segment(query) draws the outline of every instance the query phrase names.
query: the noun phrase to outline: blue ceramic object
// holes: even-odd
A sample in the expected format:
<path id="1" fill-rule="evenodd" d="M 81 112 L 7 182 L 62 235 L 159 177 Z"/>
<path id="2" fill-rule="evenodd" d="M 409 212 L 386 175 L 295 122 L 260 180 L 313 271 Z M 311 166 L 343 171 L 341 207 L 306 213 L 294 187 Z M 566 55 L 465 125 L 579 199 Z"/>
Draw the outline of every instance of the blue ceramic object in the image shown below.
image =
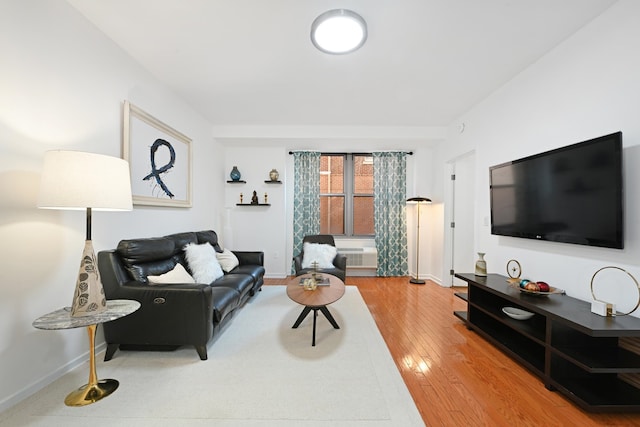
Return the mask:
<path id="1" fill-rule="evenodd" d="M 237 168 L 237 166 L 233 166 L 233 168 L 231 172 L 230 173 L 230 177 L 232 181 L 239 181 L 241 177 L 241 173 L 240 172 Z"/>

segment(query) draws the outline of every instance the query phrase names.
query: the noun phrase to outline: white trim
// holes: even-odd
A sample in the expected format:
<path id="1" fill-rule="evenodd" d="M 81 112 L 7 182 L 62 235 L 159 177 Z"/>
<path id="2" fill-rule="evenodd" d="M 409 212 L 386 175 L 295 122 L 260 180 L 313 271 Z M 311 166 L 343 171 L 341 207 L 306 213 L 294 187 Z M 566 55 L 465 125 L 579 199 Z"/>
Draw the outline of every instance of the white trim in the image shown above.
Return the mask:
<path id="1" fill-rule="evenodd" d="M 90 355 L 88 350 L 47 375 L 12 394 L 0 402 L 0 413 L 8 409 L 34 394 L 42 389 L 83 364 L 89 362 Z M 95 345 L 95 355 L 97 360 L 99 354 L 103 352 L 106 348 L 106 342 Z M 60 399 L 63 400 L 65 396 L 60 396 Z M 78 384 L 79 388 L 83 384 Z M 87 370 L 87 379 L 89 374 Z M 69 389 L 69 392 L 74 391 Z"/>

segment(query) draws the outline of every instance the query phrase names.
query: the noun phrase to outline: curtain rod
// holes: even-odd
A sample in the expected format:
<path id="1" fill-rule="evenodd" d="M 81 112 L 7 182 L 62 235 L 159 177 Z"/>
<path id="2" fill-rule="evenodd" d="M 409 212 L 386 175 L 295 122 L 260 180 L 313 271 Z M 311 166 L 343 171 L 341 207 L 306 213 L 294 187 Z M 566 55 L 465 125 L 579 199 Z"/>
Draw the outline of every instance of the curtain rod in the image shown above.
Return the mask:
<path id="1" fill-rule="evenodd" d="M 359 153 L 331 153 L 329 154 L 334 154 L 338 155 L 343 154 L 361 154 Z M 407 152 L 403 152 L 408 155 L 412 155 L 415 154 L 411 151 Z M 288 153 L 289 155 L 293 155 L 294 153 L 294 151 L 289 151 Z"/>

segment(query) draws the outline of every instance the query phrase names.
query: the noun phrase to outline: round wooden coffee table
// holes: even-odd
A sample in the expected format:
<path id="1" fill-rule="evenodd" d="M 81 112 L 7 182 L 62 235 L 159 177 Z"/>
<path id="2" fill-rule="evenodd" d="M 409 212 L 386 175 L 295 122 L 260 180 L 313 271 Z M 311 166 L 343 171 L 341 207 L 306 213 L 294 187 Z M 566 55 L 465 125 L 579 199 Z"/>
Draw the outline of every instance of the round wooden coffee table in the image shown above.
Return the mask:
<path id="1" fill-rule="evenodd" d="M 329 285 L 318 285 L 315 290 L 306 290 L 302 284 L 303 280 L 311 277 L 311 274 L 306 274 L 294 277 L 287 285 L 287 294 L 291 300 L 305 307 L 291 328 L 297 328 L 310 312 L 313 311 L 313 327 L 312 346 L 315 346 L 316 324 L 317 312 L 320 310 L 335 329 L 339 329 L 339 326 L 329 311 L 327 305 L 334 303 L 344 295 L 345 291 L 345 285 L 338 277 L 324 273 L 321 276 L 329 279 Z"/>

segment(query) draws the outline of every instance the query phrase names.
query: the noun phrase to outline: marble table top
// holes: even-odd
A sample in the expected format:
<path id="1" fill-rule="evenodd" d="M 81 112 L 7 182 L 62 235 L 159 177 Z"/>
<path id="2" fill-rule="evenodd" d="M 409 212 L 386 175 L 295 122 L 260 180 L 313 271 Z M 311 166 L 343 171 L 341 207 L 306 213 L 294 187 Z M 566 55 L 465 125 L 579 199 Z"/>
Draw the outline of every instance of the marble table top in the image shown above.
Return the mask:
<path id="1" fill-rule="evenodd" d="M 107 307 L 105 311 L 90 315 L 78 317 L 71 317 L 71 307 L 63 308 L 44 315 L 37 319 L 32 324 L 35 328 L 49 330 L 68 329 L 88 326 L 112 321 L 130 314 L 134 312 L 140 307 L 140 302 L 133 300 L 107 300 Z"/>

